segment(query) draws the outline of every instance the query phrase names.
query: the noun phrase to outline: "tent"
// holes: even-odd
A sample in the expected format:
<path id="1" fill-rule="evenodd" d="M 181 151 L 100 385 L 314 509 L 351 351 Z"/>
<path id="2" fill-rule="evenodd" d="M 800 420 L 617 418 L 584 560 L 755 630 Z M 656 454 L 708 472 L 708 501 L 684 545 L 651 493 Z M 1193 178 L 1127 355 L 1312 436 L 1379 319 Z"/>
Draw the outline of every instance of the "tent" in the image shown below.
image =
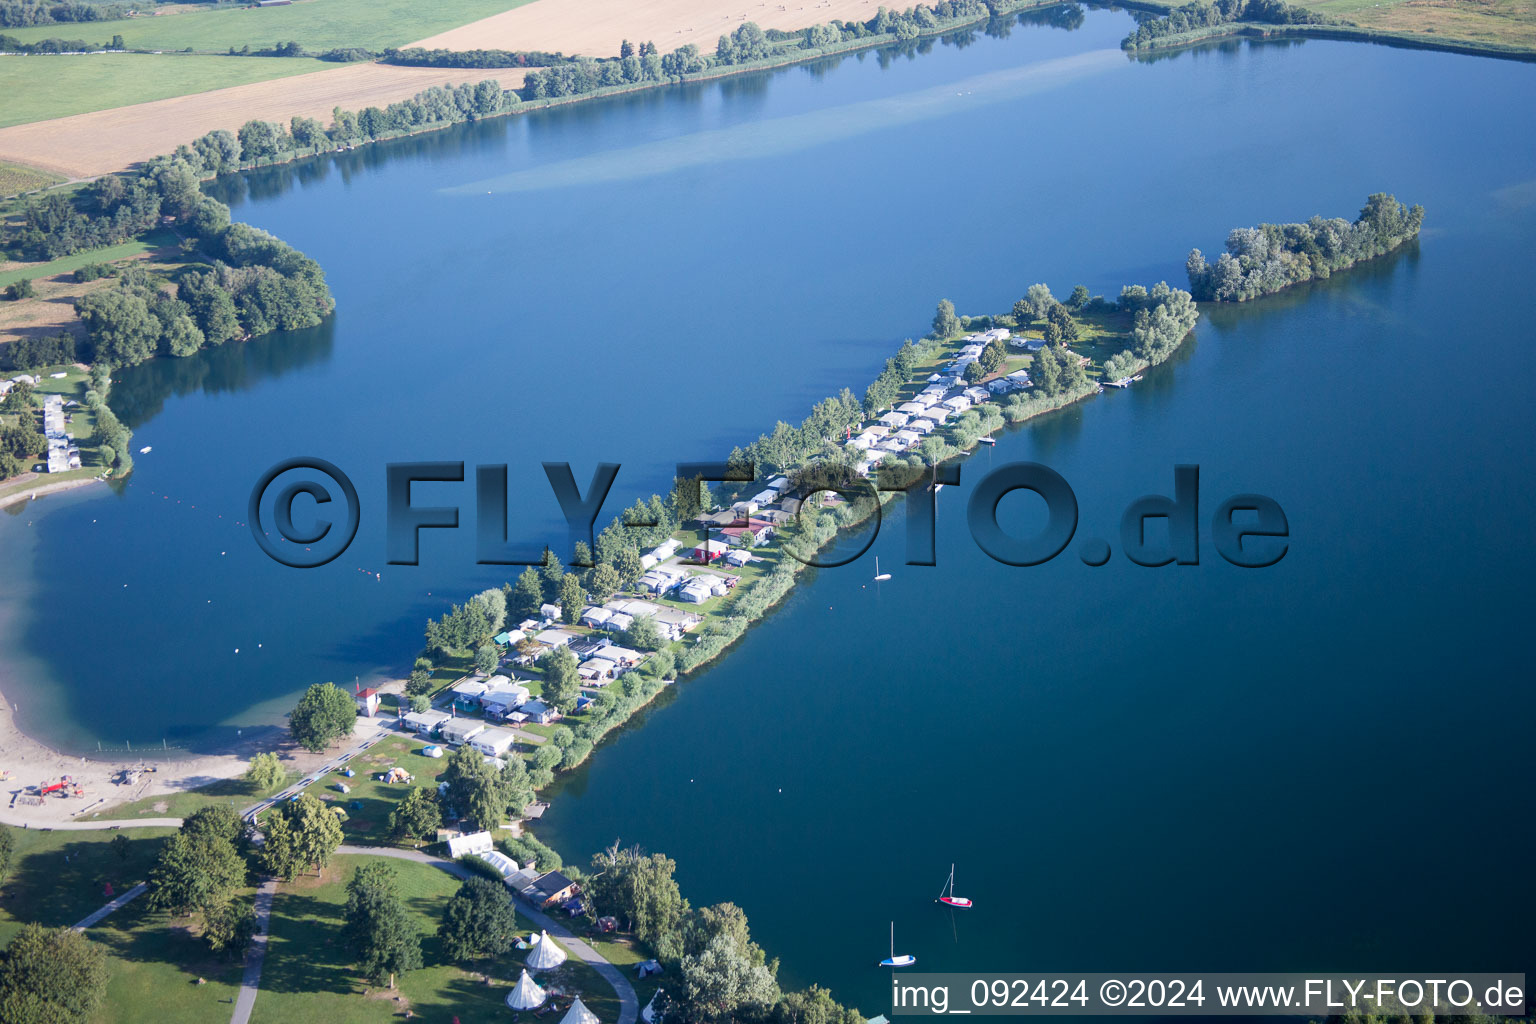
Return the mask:
<path id="1" fill-rule="evenodd" d="M 543 1003 L 547 997 L 546 992 L 534 982 L 526 970 L 524 970 L 516 986 L 510 991 L 505 1000 L 508 1007 L 517 1010 L 534 1009 Z"/>
<path id="2" fill-rule="evenodd" d="M 584 1005 L 578 996 L 572 1004 L 570 1008 L 561 1019 L 560 1024 L 600 1024 L 598 1017 Z"/>
<path id="3" fill-rule="evenodd" d="M 541 933 L 540 939 L 526 959 L 527 966 L 535 970 L 550 970 L 565 962 L 567 958 L 565 953 L 549 939 L 548 933 L 545 931 Z"/>

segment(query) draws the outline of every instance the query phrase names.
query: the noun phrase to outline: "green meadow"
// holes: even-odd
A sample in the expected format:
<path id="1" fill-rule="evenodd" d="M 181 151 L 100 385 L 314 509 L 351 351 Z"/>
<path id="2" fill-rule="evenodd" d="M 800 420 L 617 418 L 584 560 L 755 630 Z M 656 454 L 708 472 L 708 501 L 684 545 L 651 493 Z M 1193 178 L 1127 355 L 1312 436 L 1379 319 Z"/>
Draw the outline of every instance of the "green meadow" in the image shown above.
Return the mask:
<path id="1" fill-rule="evenodd" d="M 335 63 L 308 58 L 259 58 L 216 56 L 133 54 L 91 54 L 83 55 L 42 55 L 0 58 L 0 96 L 7 98 L 0 106 L 0 127 L 107 109 L 338 67 Z"/>
<path id="2" fill-rule="evenodd" d="M 418 0 L 301 0 L 285 7 L 253 8 L 221 5 L 210 10 L 188 10 L 123 20 L 7 29 L 6 33 L 29 43 L 51 37 L 82 38 L 91 43 L 110 41 L 113 35 L 122 35 L 128 49 L 187 50 L 225 54 L 230 47 L 260 49 L 295 40 L 311 52 L 343 47 L 362 47 L 375 50 L 403 45 L 521 5 L 528 0 L 456 0 L 450 3 L 423 3 Z"/>

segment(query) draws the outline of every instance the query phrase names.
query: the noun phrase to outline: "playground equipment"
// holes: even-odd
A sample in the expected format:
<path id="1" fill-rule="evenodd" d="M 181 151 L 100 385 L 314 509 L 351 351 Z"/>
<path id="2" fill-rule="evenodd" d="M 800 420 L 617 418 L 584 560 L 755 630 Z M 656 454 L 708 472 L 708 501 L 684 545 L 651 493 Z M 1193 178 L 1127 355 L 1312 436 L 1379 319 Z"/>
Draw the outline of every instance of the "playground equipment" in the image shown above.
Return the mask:
<path id="1" fill-rule="evenodd" d="M 75 797 L 84 797 L 84 788 L 73 781 L 71 776 L 63 776 L 60 780 L 40 786 L 37 791 L 40 797 L 55 795 L 62 798 Z"/>

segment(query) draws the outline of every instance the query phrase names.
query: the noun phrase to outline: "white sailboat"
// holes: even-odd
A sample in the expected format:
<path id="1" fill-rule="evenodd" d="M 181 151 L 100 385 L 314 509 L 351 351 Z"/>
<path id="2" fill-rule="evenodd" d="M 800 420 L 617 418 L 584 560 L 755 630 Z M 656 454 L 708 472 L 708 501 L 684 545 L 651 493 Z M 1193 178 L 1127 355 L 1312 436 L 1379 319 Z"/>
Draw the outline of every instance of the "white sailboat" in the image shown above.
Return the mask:
<path id="1" fill-rule="evenodd" d="M 954 865 L 952 865 L 947 883 L 937 901 L 946 905 L 957 908 L 970 908 L 973 904 L 969 898 L 955 896 L 953 892 L 954 884 Z"/>
<path id="2" fill-rule="evenodd" d="M 891 578 L 891 574 L 887 573 L 881 573 L 879 568 L 878 555 L 876 557 L 876 574 L 874 577 L 874 581 L 879 582 L 888 580 Z"/>
<path id="3" fill-rule="evenodd" d="M 894 923 L 891 922 L 891 955 L 880 962 L 879 966 L 895 968 L 909 966 L 916 963 L 915 956 L 908 954 L 898 955 L 894 953 Z"/>

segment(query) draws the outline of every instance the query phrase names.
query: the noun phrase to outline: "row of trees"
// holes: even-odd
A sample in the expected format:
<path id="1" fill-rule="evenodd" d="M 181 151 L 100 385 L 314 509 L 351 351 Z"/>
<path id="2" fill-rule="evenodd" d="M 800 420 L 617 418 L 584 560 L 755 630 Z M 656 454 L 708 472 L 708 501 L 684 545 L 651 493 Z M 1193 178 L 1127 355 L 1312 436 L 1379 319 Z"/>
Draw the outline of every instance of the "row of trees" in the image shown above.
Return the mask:
<path id="1" fill-rule="evenodd" d="M 1145 20 L 1121 42 L 1123 48 L 1132 50 L 1150 47 L 1169 37 L 1243 21 L 1277 25 L 1298 24 L 1336 24 L 1337 20 L 1326 15 L 1278 0 L 1196 0 L 1171 10 L 1166 17 Z"/>
<path id="2" fill-rule="evenodd" d="M 16 338 L 4 346 L 3 352 L 11 368 L 23 371 L 27 371 L 41 367 L 74 363 L 80 358 L 75 337 L 65 332 L 57 335 Z"/>
<path id="3" fill-rule="evenodd" d="M 388 48 L 382 55 L 384 63 L 406 66 L 459 68 L 500 68 L 545 67 L 564 63 L 571 59 L 562 54 L 539 51 L 511 51 L 495 49 L 458 50 L 436 49 L 430 50 L 418 47 L 401 49 Z"/>
<path id="4" fill-rule="evenodd" d="M 78 53 L 103 49 L 120 50 L 125 48 L 124 40 L 121 35 L 114 35 L 109 44 L 92 44 L 80 39 L 47 38 L 31 43 L 23 42 L 20 38 L 0 33 L 0 52 L 11 54 L 47 54 Z"/>
<path id="5" fill-rule="evenodd" d="M 1208 263 L 1199 249 L 1191 250 L 1186 266 L 1192 293 L 1196 299 L 1240 302 L 1266 295 L 1314 278 L 1327 278 L 1331 273 L 1392 251 L 1418 236 L 1425 215 L 1422 206 L 1406 207 L 1388 193 L 1371 194 L 1355 221 L 1315 216 L 1305 223 L 1269 224 L 1232 230 L 1226 241 L 1226 251 L 1213 263 Z"/>

